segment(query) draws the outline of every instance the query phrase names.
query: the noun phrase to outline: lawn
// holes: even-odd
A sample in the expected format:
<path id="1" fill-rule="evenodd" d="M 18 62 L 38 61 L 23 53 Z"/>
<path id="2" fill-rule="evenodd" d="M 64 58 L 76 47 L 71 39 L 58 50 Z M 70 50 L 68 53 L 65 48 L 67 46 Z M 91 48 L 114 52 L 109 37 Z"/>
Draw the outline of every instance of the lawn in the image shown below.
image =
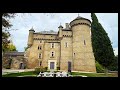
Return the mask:
<path id="1" fill-rule="evenodd" d="M 116 73 L 108 73 L 108 75 L 106 76 L 105 73 L 83 73 L 75 72 L 70 73 L 74 76 L 80 75 L 84 75 L 88 77 L 113 77 L 118 77 L 118 74 Z"/>
<path id="2" fill-rule="evenodd" d="M 73 77 L 79 77 L 81 75 L 89 77 L 113 77 L 118 77 L 118 74 L 116 73 L 108 73 L 108 75 L 106 76 L 105 73 L 83 73 L 75 72 L 71 72 L 71 75 L 73 75 Z M 1 76 L 3 77 L 35 77 L 39 74 L 37 74 L 33 71 L 28 71 L 30 72 L 24 72 L 16 73 L 12 73 L 4 75 Z"/>
<path id="3" fill-rule="evenodd" d="M 28 71 L 30 72 L 24 72 L 16 73 L 12 73 L 4 75 L 1 76 L 3 77 L 16 77 L 20 76 L 31 77 L 37 77 L 34 75 L 38 75 L 33 71 Z"/>

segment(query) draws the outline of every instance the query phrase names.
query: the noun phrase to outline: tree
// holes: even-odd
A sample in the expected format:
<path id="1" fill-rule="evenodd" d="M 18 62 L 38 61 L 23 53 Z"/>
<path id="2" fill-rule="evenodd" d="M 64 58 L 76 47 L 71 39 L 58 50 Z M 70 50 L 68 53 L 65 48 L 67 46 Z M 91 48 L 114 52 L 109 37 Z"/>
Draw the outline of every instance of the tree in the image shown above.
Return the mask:
<path id="1" fill-rule="evenodd" d="M 96 62 L 97 61 L 107 69 L 105 70 L 109 69 L 109 68 L 112 64 L 114 62 L 115 58 L 113 50 L 110 39 L 109 38 L 106 32 L 102 26 L 99 22 L 95 14 L 93 13 L 91 13 L 92 22 L 91 27 L 92 39 L 91 37 L 92 41 L 92 45 L 95 58 Z"/>
<path id="2" fill-rule="evenodd" d="M 8 51 L 17 51 L 15 45 L 14 46 L 11 42 L 8 46 Z"/>
<path id="3" fill-rule="evenodd" d="M 114 63 L 113 61 L 112 65 L 108 68 L 113 71 L 118 71 L 118 55 L 116 55 L 115 58 Z"/>
<path id="4" fill-rule="evenodd" d="M 10 42 L 9 38 L 10 36 L 9 29 L 12 25 L 9 20 L 11 18 L 15 17 L 15 13 L 2 13 L 2 51 L 4 52 L 8 50 L 8 45 Z"/>

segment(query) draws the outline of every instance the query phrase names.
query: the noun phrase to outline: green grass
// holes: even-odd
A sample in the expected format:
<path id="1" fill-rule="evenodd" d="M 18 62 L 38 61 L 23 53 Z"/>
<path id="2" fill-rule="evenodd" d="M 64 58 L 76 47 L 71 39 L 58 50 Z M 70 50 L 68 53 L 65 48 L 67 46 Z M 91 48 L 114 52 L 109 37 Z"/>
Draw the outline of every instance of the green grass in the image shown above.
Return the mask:
<path id="1" fill-rule="evenodd" d="M 115 73 L 108 73 L 108 75 L 106 76 L 105 73 L 82 73 L 76 72 L 72 72 L 70 73 L 74 76 L 79 75 L 89 76 L 87 77 L 117 77 L 119 76 Z"/>
<path id="2" fill-rule="evenodd" d="M 75 72 L 71 72 L 71 73 L 73 76 L 74 77 L 81 75 L 88 76 L 86 77 L 118 77 L 118 74 L 116 73 L 108 73 L 108 75 L 106 76 L 105 73 L 83 73 Z M 34 71 L 30 71 L 28 72 L 24 72 L 16 73 L 12 73 L 4 75 L 1 76 L 3 77 L 17 77 L 21 76 L 28 77 L 36 77 L 38 74 L 37 75 Z M 35 74 L 36 76 L 34 76 Z"/>
<path id="3" fill-rule="evenodd" d="M 10 74 L 2 75 L 2 77 L 17 77 L 18 76 L 30 75 L 25 77 L 34 77 L 34 76 L 32 76 L 32 75 L 38 75 L 34 71 L 29 71 L 30 72 L 10 73 Z M 31 76 L 30 76 L 31 75 Z"/>

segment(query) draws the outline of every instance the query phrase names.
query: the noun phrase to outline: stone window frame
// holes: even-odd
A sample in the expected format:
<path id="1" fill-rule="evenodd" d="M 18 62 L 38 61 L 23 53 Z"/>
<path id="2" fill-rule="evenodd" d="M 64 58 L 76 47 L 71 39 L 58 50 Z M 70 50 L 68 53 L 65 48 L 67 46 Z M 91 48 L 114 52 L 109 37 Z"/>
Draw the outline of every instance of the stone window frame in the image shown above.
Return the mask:
<path id="1" fill-rule="evenodd" d="M 38 56 L 39 59 L 42 59 L 42 53 L 39 53 Z"/>
<path id="2" fill-rule="evenodd" d="M 38 45 L 38 49 L 39 51 L 39 47 Z"/>
<path id="3" fill-rule="evenodd" d="M 39 49 L 42 50 L 42 46 L 40 46 Z"/>
<path id="4" fill-rule="evenodd" d="M 51 51 L 50 56 L 51 57 L 55 57 L 55 51 Z"/>
<path id="5" fill-rule="evenodd" d="M 51 43 L 51 48 L 55 48 L 55 43 Z"/>
<path id="6" fill-rule="evenodd" d="M 73 56 L 75 58 L 76 53 L 74 51 Z"/>
<path id="7" fill-rule="evenodd" d="M 85 39 L 84 41 L 84 45 L 86 45 Z"/>
<path id="8" fill-rule="evenodd" d="M 67 49 L 68 45 L 68 42 L 65 42 L 65 46 Z"/>

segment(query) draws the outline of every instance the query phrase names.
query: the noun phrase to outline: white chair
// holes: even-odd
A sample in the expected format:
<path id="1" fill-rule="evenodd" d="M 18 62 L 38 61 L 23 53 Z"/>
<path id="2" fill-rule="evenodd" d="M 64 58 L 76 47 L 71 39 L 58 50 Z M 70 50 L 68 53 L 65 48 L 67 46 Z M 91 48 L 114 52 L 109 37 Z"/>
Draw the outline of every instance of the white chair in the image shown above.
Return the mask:
<path id="1" fill-rule="evenodd" d="M 56 77 L 62 77 L 62 73 L 61 72 L 57 72 L 56 75 Z"/>
<path id="2" fill-rule="evenodd" d="M 42 77 L 42 74 L 41 71 L 37 77 Z"/>
<path id="3" fill-rule="evenodd" d="M 48 72 L 44 72 L 43 75 L 43 77 L 48 77 Z"/>
<path id="4" fill-rule="evenodd" d="M 68 73 L 66 72 L 62 72 L 62 77 L 68 77 Z"/>
<path id="5" fill-rule="evenodd" d="M 49 77 L 54 77 L 54 72 L 49 72 Z"/>

